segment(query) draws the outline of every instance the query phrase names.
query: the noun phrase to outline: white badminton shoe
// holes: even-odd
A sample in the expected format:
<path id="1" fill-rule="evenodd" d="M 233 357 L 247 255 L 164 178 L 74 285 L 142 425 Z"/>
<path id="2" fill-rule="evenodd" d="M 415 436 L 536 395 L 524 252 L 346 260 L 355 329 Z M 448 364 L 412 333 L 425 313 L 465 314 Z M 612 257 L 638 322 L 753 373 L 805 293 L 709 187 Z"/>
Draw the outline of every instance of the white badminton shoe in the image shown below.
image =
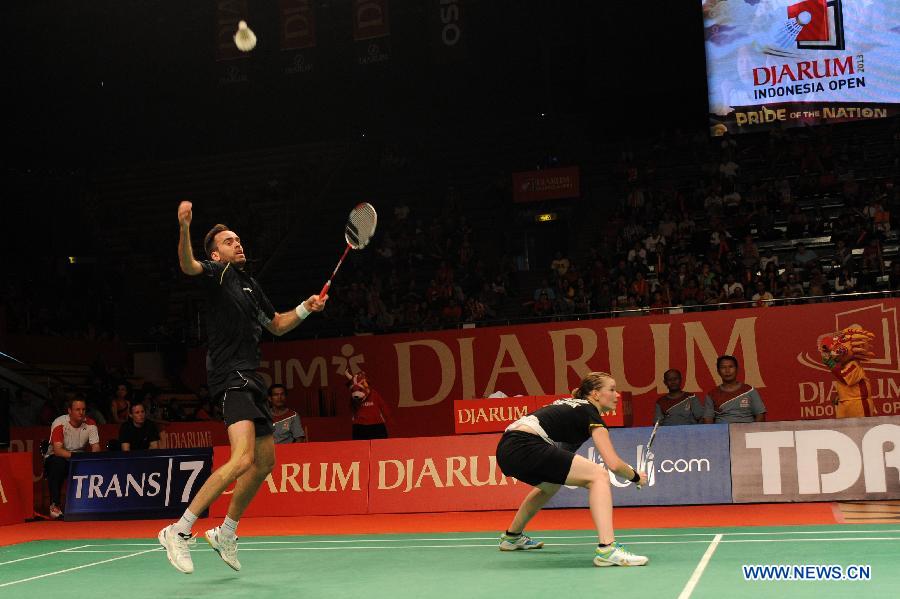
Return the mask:
<path id="1" fill-rule="evenodd" d="M 641 566 L 647 564 L 649 560 L 646 556 L 637 555 L 626 550 L 624 546 L 616 542 L 604 548 L 597 547 L 595 553 L 593 560 L 594 565 L 599 567 L 618 566 Z"/>
<path id="2" fill-rule="evenodd" d="M 237 557 L 237 545 L 238 537 L 234 536 L 226 536 L 220 534 L 220 526 L 206 531 L 205 538 L 210 545 L 219 555 L 226 564 L 237 572 L 241 569 L 241 565 Z"/>
<path id="3" fill-rule="evenodd" d="M 192 539 L 191 535 L 185 535 L 178 533 L 173 530 L 174 525 L 169 525 L 161 530 L 158 535 L 159 542 L 166 550 L 168 559 L 173 566 L 179 571 L 186 574 L 192 573 L 194 569 L 189 547 L 191 543 Z"/>

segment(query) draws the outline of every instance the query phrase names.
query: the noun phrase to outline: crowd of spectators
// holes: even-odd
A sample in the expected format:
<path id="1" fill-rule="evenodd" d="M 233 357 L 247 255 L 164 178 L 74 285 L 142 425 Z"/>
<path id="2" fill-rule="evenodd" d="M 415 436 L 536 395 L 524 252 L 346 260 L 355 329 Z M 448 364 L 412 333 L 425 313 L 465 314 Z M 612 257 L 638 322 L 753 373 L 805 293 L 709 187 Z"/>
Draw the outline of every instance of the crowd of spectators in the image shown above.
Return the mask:
<path id="1" fill-rule="evenodd" d="M 591 313 L 634 314 L 663 312 L 672 308 L 690 310 L 828 301 L 836 295 L 882 290 L 900 290 L 900 261 L 896 256 L 900 190 L 896 174 L 900 165 L 900 125 L 894 121 L 888 147 L 871 149 L 863 131 L 825 127 L 783 130 L 737 137 L 709 138 L 705 132 L 664 134 L 635 147 L 623 146 L 609 190 L 585 190 L 588 198 L 612 195 L 615 201 L 595 202 L 600 216 L 589 246 L 557 252 L 536 287 L 523 288 L 511 251 L 492 260 L 473 234 L 460 193 L 450 187 L 439 214 L 423 216 L 400 204 L 376 239 L 368 261 L 359 261 L 348 292 L 334 295 L 327 318 L 352 322 L 356 333 L 425 330 L 517 317 L 556 317 Z"/>
<path id="2" fill-rule="evenodd" d="M 767 306 L 778 300 L 783 303 L 827 301 L 832 295 L 900 288 L 900 259 L 884 256 L 885 243 L 896 246 L 900 193 L 896 176 L 900 142 L 898 131 L 893 134 L 893 157 L 882 173 L 860 180 L 855 165 L 868 163 L 867 146 L 856 134 L 837 143 L 831 141 L 832 129 L 824 127 L 750 136 L 748 143 L 731 137 L 713 138 L 660 137 L 641 156 L 624 148 L 618 167 L 618 201 L 606 215 L 596 245 L 582 249 L 577 260 L 558 252 L 526 304 L 533 316 L 615 311 L 660 312 L 672 306 L 688 309 Z M 699 164 L 700 178 L 692 182 L 661 166 L 674 156 L 689 156 L 692 163 Z"/>

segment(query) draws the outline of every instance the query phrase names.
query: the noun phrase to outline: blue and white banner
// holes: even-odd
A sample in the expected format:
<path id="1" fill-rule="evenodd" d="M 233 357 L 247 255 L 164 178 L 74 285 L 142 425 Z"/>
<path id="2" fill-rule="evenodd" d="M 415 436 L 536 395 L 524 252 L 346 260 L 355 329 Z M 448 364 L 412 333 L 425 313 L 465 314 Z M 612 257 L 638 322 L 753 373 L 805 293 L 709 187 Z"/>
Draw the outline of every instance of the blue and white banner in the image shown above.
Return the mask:
<path id="1" fill-rule="evenodd" d="M 702 0 L 707 63 L 710 125 L 713 134 L 748 132 L 779 126 L 800 126 L 892 117 L 900 112 L 900 2 L 891 0 Z"/>
<path id="2" fill-rule="evenodd" d="M 213 452 L 211 447 L 134 452 L 106 453 L 74 453 L 70 463 L 65 514 L 67 520 L 85 520 L 147 518 L 176 518 L 181 515 L 195 494 L 211 474 Z"/>
<path id="3" fill-rule="evenodd" d="M 732 503 L 729 437 L 728 424 L 712 425 L 672 426 L 659 428 L 651 452 L 651 458 L 648 463 L 649 485 L 639 490 L 632 483 L 610 474 L 614 505 L 623 506 Z M 652 427 L 609 430 L 617 454 L 628 463 L 636 466 L 642 459 Z M 588 494 L 585 489 L 564 486 L 549 503 L 547 507 L 588 507 Z M 590 439 L 576 453 L 599 464 L 603 462 Z"/>

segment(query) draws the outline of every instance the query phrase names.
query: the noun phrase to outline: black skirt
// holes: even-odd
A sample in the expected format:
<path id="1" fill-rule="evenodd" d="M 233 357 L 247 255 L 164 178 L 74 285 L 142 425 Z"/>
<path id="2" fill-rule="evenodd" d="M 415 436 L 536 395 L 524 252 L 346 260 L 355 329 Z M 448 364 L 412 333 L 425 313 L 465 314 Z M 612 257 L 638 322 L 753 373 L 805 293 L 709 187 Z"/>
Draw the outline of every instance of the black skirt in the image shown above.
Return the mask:
<path id="1" fill-rule="evenodd" d="M 504 474 L 533 486 L 543 483 L 565 484 L 575 454 L 544 441 L 540 436 L 522 431 L 508 431 L 502 436 L 496 451 L 497 463 Z"/>

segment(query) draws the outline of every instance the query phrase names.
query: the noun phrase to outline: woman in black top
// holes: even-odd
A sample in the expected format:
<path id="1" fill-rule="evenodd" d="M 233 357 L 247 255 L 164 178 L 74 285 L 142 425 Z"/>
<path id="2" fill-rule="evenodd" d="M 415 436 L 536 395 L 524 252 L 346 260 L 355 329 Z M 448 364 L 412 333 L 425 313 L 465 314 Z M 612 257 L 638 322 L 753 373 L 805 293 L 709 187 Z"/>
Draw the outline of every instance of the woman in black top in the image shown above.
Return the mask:
<path id="1" fill-rule="evenodd" d="M 648 559 L 630 552 L 615 541 L 609 471 L 642 486 L 647 482 L 646 474 L 635 470 L 617 455 L 601 415 L 615 409 L 619 396 L 615 389 L 615 380 L 606 372 L 592 372 L 585 377 L 569 399 L 560 399 L 518 420 L 509 426 L 498 444 L 497 461 L 503 473 L 535 487 L 523 501 L 509 528 L 500 538 L 500 550 L 540 549 L 544 544 L 523 534 L 524 528 L 533 517 L 558 491 L 563 484 L 588 488 L 590 511 L 598 532 L 598 545 L 592 562 L 597 566 L 634 566 L 647 564 Z M 598 464 L 574 453 L 588 439 L 592 439 L 605 465 Z"/>

